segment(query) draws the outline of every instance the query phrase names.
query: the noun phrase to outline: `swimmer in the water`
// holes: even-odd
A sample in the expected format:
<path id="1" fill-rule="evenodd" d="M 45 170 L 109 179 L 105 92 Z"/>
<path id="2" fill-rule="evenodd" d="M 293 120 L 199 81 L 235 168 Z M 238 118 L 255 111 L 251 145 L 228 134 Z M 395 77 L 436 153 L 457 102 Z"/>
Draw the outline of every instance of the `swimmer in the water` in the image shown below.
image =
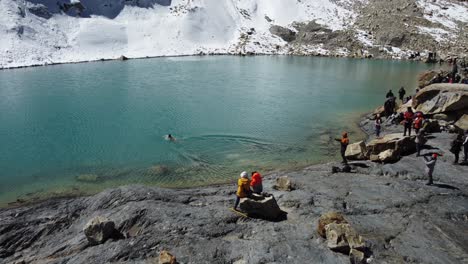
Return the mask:
<path id="1" fill-rule="evenodd" d="M 166 137 L 167 140 L 172 141 L 176 141 L 176 138 L 174 137 L 170 134 L 169 133 Z"/>

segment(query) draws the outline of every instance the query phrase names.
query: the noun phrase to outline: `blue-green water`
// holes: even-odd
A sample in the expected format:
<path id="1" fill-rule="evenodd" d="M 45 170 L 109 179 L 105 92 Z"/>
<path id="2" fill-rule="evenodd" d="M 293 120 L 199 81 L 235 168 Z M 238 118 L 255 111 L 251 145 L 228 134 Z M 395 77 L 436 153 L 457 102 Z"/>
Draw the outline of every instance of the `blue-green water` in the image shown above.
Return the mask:
<path id="1" fill-rule="evenodd" d="M 351 140 L 361 137 L 354 124 L 358 115 L 380 105 L 388 88 L 396 91 L 402 84 L 411 92 L 415 86 L 417 73 L 428 68 L 425 64 L 394 61 L 272 56 L 268 57 L 220 57 L 199 57 L 165 58 L 63 65 L 0 71 L 0 201 L 4 201 L 46 193 L 61 194 L 71 191 L 93 192 L 106 187 L 129 183 L 142 183 L 178 187 L 227 181 L 236 177 L 240 171 L 286 169 L 333 158 L 338 147 L 329 140 L 345 129 L 352 131 Z M 77 180 L 78 175 L 94 174 L 97 182 L 85 183 Z M 166 133 L 172 133 L 178 140 L 174 143 L 163 140 Z"/>

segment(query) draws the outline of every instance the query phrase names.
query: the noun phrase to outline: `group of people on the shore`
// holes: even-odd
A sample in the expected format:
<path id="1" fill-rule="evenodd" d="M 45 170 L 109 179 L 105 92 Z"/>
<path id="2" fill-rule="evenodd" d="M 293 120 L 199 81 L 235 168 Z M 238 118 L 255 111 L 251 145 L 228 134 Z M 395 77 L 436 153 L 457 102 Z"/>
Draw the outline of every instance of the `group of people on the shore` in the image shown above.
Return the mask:
<path id="1" fill-rule="evenodd" d="M 261 174 L 259 172 L 255 171 L 251 173 L 251 179 L 249 179 L 249 174 L 245 171 L 244 171 L 240 174 L 240 179 L 239 177 L 237 186 L 238 185 L 236 193 L 236 199 L 235 204 L 233 209 L 236 210 L 239 205 L 241 197 L 242 198 L 250 197 L 253 195 L 251 194 L 256 194 L 261 195 L 263 191 L 262 178 Z"/>
<path id="2" fill-rule="evenodd" d="M 391 124 L 399 124 L 403 125 L 403 136 L 411 136 L 413 128 L 415 133 L 416 153 L 417 157 L 421 156 L 421 151 L 428 140 L 425 136 L 427 123 L 423 113 L 420 111 L 414 113 L 412 107 L 407 107 L 407 110 L 403 113 L 394 112 L 397 106 L 396 99 L 391 89 L 386 95 L 386 100 L 384 104 L 384 112 L 388 122 Z M 459 164 L 459 154 L 463 147 L 464 151 L 464 163 L 468 163 L 468 131 L 463 132 L 459 132 L 451 143 L 450 152 L 454 153 L 455 159 L 453 164 Z M 425 160 L 427 176 L 429 185 L 433 184 L 433 173 L 437 159 L 437 158 L 443 154 L 437 153 L 433 153 L 429 156 L 423 156 Z M 374 121 L 375 135 L 378 139 L 381 133 L 382 117 L 378 113 Z M 402 86 L 398 92 L 402 105 L 412 99 L 412 95 L 405 98 L 406 91 Z M 454 77 L 456 73 L 456 69 L 452 73 Z"/>

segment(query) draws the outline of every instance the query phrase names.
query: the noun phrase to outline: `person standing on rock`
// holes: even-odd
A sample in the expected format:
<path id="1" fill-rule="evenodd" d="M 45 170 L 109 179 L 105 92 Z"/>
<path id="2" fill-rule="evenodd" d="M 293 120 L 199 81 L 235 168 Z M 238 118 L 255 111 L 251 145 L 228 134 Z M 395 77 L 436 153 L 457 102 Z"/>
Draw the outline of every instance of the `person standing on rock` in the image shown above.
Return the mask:
<path id="1" fill-rule="evenodd" d="M 464 163 L 467 163 L 468 161 L 468 130 L 466 130 L 465 133 L 463 142 L 464 152 Z"/>
<path id="2" fill-rule="evenodd" d="M 432 185 L 433 183 L 433 173 L 436 163 L 438 155 L 439 154 L 435 153 L 430 157 L 428 157 L 424 156 L 426 167 L 426 172 L 428 176 L 428 181 L 426 185 Z"/>
<path id="3" fill-rule="evenodd" d="M 454 154 L 455 158 L 454 162 L 453 163 L 454 165 L 458 165 L 459 158 L 459 154 L 462 148 L 464 142 L 463 139 L 463 134 L 459 133 L 451 143 L 450 153 L 451 152 Z"/>
<path id="4" fill-rule="evenodd" d="M 406 93 L 406 92 L 403 86 L 402 86 L 399 91 L 398 94 L 399 92 L 399 98 L 402 102 L 403 104 L 403 101 L 405 97 L 404 97 Z"/>
<path id="5" fill-rule="evenodd" d="M 250 184 L 250 180 L 248 177 L 248 173 L 245 171 L 244 171 L 240 174 L 240 178 L 238 180 L 238 186 L 236 194 L 236 201 L 234 206 L 234 210 L 237 210 L 238 205 L 239 205 L 241 197 L 242 198 L 248 197 L 251 195 Z"/>
<path id="6" fill-rule="evenodd" d="M 417 112 L 416 117 L 414 120 L 414 124 L 413 126 L 415 130 L 415 134 L 418 134 L 419 130 L 422 128 L 424 120 L 423 114 L 421 112 Z"/>
<path id="7" fill-rule="evenodd" d="M 253 172 L 252 173 L 252 179 L 250 185 L 252 187 L 253 193 L 257 194 L 261 194 L 263 192 L 262 179 L 261 174 L 255 171 Z"/>
<path id="8" fill-rule="evenodd" d="M 424 129 L 422 129 L 417 132 L 415 140 L 416 145 L 416 149 L 417 153 L 416 156 L 418 157 L 420 156 L 420 152 L 426 141 L 426 139 L 424 135 Z"/>
<path id="9" fill-rule="evenodd" d="M 406 136 L 406 132 L 408 131 L 408 135 L 411 136 L 412 125 L 413 121 L 414 114 L 411 107 L 408 107 L 406 112 L 404 114 L 404 118 L 403 122 L 404 128 L 404 135 L 402 136 Z"/>
<path id="10" fill-rule="evenodd" d="M 386 99 L 387 98 L 395 97 L 392 91 L 393 90 L 389 90 L 386 95 Z"/>
<path id="11" fill-rule="evenodd" d="M 340 153 L 341 153 L 342 161 L 343 164 L 347 164 L 348 163 L 346 158 L 345 154 L 347 147 L 349 144 L 349 140 L 347 132 L 343 132 L 341 139 L 339 138 L 335 138 L 336 141 L 340 142 L 341 146 Z"/>
<path id="12" fill-rule="evenodd" d="M 377 139 L 378 138 L 380 137 L 381 128 L 382 120 L 380 116 L 380 114 L 377 114 L 374 122 L 375 126 L 375 131 Z"/>

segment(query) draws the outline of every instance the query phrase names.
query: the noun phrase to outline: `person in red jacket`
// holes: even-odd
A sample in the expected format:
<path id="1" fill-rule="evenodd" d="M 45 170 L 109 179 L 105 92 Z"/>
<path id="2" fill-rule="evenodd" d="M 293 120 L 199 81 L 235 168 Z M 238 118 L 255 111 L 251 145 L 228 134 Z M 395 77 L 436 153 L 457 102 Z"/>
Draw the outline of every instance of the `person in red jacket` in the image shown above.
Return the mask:
<path id="1" fill-rule="evenodd" d="M 253 193 L 260 194 L 262 193 L 263 189 L 262 183 L 262 179 L 261 174 L 255 171 L 253 172 L 252 173 L 252 179 L 250 183 L 251 188 L 252 186 Z"/>
<path id="2" fill-rule="evenodd" d="M 406 112 L 404 114 L 404 118 L 403 122 L 404 128 L 404 132 L 403 136 L 406 136 L 406 132 L 408 131 L 408 135 L 411 136 L 412 125 L 413 123 L 414 114 L 411 107 L 408 107 Z"/>

